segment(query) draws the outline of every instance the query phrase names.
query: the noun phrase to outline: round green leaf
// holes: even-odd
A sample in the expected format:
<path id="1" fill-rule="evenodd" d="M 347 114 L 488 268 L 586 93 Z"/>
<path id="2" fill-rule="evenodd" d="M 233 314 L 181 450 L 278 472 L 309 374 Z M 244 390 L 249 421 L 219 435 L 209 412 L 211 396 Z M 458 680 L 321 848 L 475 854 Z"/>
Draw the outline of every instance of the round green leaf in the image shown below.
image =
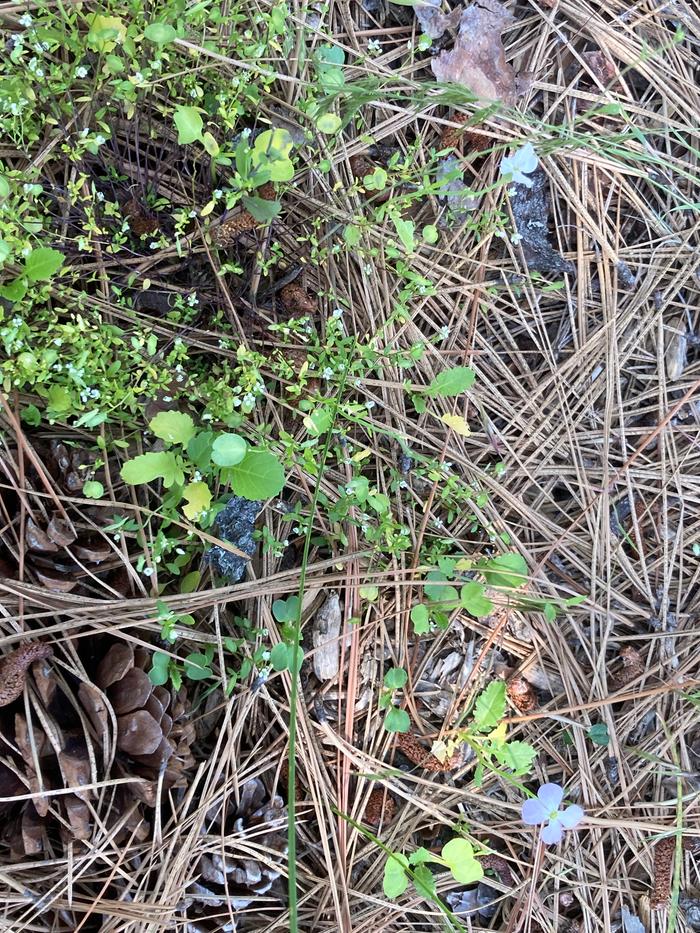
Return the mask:
<path id="1" fill-rule="evenodd" d="M 201 482 L 192 482 L 186 485 L 183 490 L 183 496 L 187 503 L 183 508 L 183 512 L 188 519 L 195 522 L 209 507 L 211 503 L 212 495 L 210 490 L 206 483 Z"/>
<path id="2" fill-rule="evenodd" d="M 286 670 L 290 667 L 291 663 L 290 651 L 288 647 L 285 643 L 277 643 L 272 649 L 270 655 L 270 664 L 274 670 L 280 672 Z"/>
<path id="3" fill-rule="evenodd" d="M 435 225 L 427 225 L 423 227 L 422 234 L 424 241 L 429 244 L 433 244 L 437 242 L 439 236 L 437 228 Z"/>
<path id="4" fill-rule="evenodd" d="M 342 120 L 338 115 L 331 113 L 326 113 L 318 118 L 316 125 L 319 132 L 329 135 L 335 134 L 340 128 L 342 124 Z"/>
<path id="5" fill-rule="evenodd" d="M 247 444 L 244 438 L 238 435 L 231 433 L 227 433 L 221 435 L 214 440 L 212 448 L 212 459 L 215 464 L 222 467 L 230 467 L 234 466 L 242 461 L 246 455 Z"/>
<path id="6" fill-rule="evenodd" d="M 401 689 L 407 682 L 408 676 L 406 671 L 402 668 L 391 668 L 386 673 L 384 677 L 384 686 L 390 689 Z"/>
<path id="7" fill-rule="evenodd" d="M 149 423 L 150 428 L 156 436 L 171 444 L 178 444 L 185 445 L 194 437 L 196 430 L 193 420 L 190 415 L 177 411 L 161 411 Z"/>
<path id="8" fill-rule="evenodd" d="M 283 488 L 285 479 L 284 470 L 281 464 L 273 454 L 263 450 L 249 449 L 244 458 L 240 463 L 230 469 L 229 473 L 233 490 L 235 494 L 252 500 L 269 498 L 278 494 Z"/>
<path id="9" fill-rule="evenodd" d="M 411 620 L 414 626 L 414 630 L 416 634 L 426 634 L 430 629 L 429 612 L 426 606 L 422 604 L 419 604 L 412 607 L 410 615 Z"/>
<path id="10" fill-rule="evenodd" d="M 449 841 L 441 850 L 441 855 L 448 865 L 455 880 L 463 884 L 469 884 L 479 880 L 484 876 L 483 866 L 475 859 L 472 846 L 466 839 L 456 838 Z"/>
<path id="11" fill-rule="evenodd" d="M 181 481 L 182 472 L 179 468 L 174 453 L 162 451 L 164 452 L 151 452 L 138 456 L 124 464 L 120 473 L 122 479 L 127 483 L 134 485 L 150 482 L 161 477 L 165 486 L 170 487 L 176 480 Z"/>
<path id="12" fill-rule="evenodd" d="M 208 657 L 202 653 L 193 652 L 184 659 L 184 668 L 186 676 L 192 680 L 203 680 L 212 676 L 211 663 Z"/>
<path id="13" fill-rule="evenodd" d="M 144 31 L 146 38 L 159 45 L 163 45 L 171 43 L 177 36 L 176 30 L 172 26 L 168 24 L 156 22 L 149 25 Z"/>
<path id="14" fill-rule="evenodd" d="M 384 726 L 387 732 L 394 733 L 405 733 L 409 731 L 410 727 L 410 718 L 407 711 L 393 707 L 387 711 L 384 722 Z"/>
<path id="15" fill-rule="evenodd" d="M 83 494 L 86 498 L 99 499 L 104 495 L 104 487 L 101 482 L 94 480 L 89 480 L 83 484 Z"/>
<path id="16" fill-rule="evenodd" d="M 527 578 L 528 569 L 525 560 L 519 553 L 508 553 L 489 559 L 484 565 L 479 567 L 489 585 L 495 587 L 516 588 L 522 585 Z"/>

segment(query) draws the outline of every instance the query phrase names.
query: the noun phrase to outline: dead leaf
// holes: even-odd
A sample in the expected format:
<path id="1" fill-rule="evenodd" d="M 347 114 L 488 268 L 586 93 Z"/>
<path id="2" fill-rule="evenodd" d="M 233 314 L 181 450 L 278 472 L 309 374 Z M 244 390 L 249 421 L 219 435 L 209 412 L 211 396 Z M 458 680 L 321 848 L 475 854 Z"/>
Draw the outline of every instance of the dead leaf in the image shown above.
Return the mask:
<path id="1" fill-rule="evenodd" d="M 601 84 L 609 87 L 617 83 L 618 72 L 614 63 L 606 55 L 601 49 L 581 53 L 581 56 L 587 65 L 591 73 L 597 80 Z"/>
<path id="2" fill-rule="evenodd" d="M 424 33 L 434 40 L 440 38 L 447 29 L 456 27 L 460 15 L 458 7 L 447 15 L 441 12 L 442 0 L 423 0 L 414 5 L 414 11 Z"/>
<path id="3" fill-rule="evenodd" d="M 507 63 L 501 34 L 516 18 L 496 0 L 480 0 L 464 10 L 459 23 L 459 34 L 453 48 L 443 52 L 432 61 L 432 69 L 437 81 L 459 83 L 472 91 L 478 100 L 489 101 L 500 101 L 510 106 L 514 105 L 518 97 L 528 90 L 533 80 L 528 76 L 517 76 L 512 66 Z"/>
<path id="4" fill-rule="evenodd" d="M 325 601 L 316 614 L 313 625 L 313 644 L 314 648 L 313 661 L 315 675 L 321 681 L 333 680 L 337 675 L 339 668 L 339 642 L 341 622 L 341 609 L 337 591 L 331 590 Z"/>

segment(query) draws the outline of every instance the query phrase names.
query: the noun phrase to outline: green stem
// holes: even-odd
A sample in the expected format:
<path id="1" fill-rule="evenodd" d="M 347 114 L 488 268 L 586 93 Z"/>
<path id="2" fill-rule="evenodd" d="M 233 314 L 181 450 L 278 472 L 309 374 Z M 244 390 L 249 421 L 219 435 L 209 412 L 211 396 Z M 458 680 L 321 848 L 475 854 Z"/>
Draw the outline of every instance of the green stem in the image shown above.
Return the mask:
<path id="1" fill-rule="evenodd" d="M 288 877 L 289 927 L 290 933 L 299 933 L 298 916 L 296 849 L 296 749 L 297 727 L 297 705 L 299 689 L 299 645 L 301 633 L 301 610 L 304 592 L 313 523 L 321 487 L 321 479 L 331 445 L 333 432 L 343 391 L 346 383 L 352 358 L 357 342 L 356 337 L 347 358 L 340 383 L 332 405 L 332 419 L 327 434 L 321 457 L 316 485 L 311 504 L 309 518 L 305 536 L 298 594 L 298 607 L 292 637 L 292 650 L 289 728 L 288 765 Z"/>

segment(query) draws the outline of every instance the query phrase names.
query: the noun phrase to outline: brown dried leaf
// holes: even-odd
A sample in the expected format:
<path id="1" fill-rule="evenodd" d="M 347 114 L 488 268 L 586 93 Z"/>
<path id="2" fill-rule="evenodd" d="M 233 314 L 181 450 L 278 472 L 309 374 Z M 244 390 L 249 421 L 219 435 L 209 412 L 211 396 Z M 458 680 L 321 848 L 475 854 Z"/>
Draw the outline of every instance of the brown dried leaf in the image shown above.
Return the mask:
<path id="1" fill-rule="evenodd" d="M 321 681 L 333 680 L 338 675 L 340 645 L 339 641 L 341 624 L 341 609 L 337 591 L 331 590 L 323 604 L 315 615 L 313 626 L 313 666 L 316 677 Z"/>
<path id="2" fill-rule="evenodd" d="M 607 56 L 601 49 L 581 53 L 581 56 L 588 66 L 592 75 L 604 86 L 609 86 L 616 82 L 618 74 L 615 64 Z"/>
<path id="3" fill-rule="evenodd" d="M 514 16 L 496 0 L 480 0 L 464 10 L 460 19 L 459 34 L 453 49 L 443 52 L 432 61 L 432 69 L 437 81 L 459 83 L 472 91 L 478 100 L 489 101 L 502 101 L 511 107 L 529 87 L 531 80 L 517 77 L 512 67 L 506 61 L 501 34 L 514 20 Z"/>
<path id="4" fill-rule="evenodd" d="M 515 707 L 521 712 L 531 712 L 537 705 L 537 698 L 534 690 L 531 684 L 526 681 L 524 677 L 514 676 L 507 681 L 507 693 L 509 698 Z"/>
<path id="5" fill-rule="evenodd" d="M 135 756 L 152 754 L 158 747 L 163 737 L 163 733 L 160 724 L 154 720 L 152 716 L 144 710 L 140 710 L 118 718 L 117 747 L 122 751 L 129 755 Z"/>
<path id="6" fill-rule="evenodd" d="M 53 656 L 53 651 L 50 646 L 39 642 L 22 646 L 0 660 L 0 707 L 7 705 L 19 697 L 23 693 L 26 677 L 27 668 L 35 661 Z"/>

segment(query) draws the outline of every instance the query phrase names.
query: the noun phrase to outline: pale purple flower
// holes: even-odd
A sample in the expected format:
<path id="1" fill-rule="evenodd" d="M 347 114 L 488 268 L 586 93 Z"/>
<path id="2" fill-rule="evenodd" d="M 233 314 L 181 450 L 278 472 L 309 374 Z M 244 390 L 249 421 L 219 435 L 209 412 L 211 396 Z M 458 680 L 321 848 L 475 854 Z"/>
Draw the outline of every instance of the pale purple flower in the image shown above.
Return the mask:
<path id="1" fill-rule="evenodd" d="M 524 802 L 521 811 L 521 815 L 524 822 L 529 825 L 538 825 L 545 824 L 541 832 L 541 840 L 546 844 L 555 844 L 561 841 L 565 829 L 573 829 L 577 827 L 584 817 L 584 810 L 579 805 L 570 805 L 564 810 L 559 810 L 564 794 L 563 788 L 559 784 L 549 783 L 541 786 L 538 791 L 536 798 L 530 798 Z"/>

